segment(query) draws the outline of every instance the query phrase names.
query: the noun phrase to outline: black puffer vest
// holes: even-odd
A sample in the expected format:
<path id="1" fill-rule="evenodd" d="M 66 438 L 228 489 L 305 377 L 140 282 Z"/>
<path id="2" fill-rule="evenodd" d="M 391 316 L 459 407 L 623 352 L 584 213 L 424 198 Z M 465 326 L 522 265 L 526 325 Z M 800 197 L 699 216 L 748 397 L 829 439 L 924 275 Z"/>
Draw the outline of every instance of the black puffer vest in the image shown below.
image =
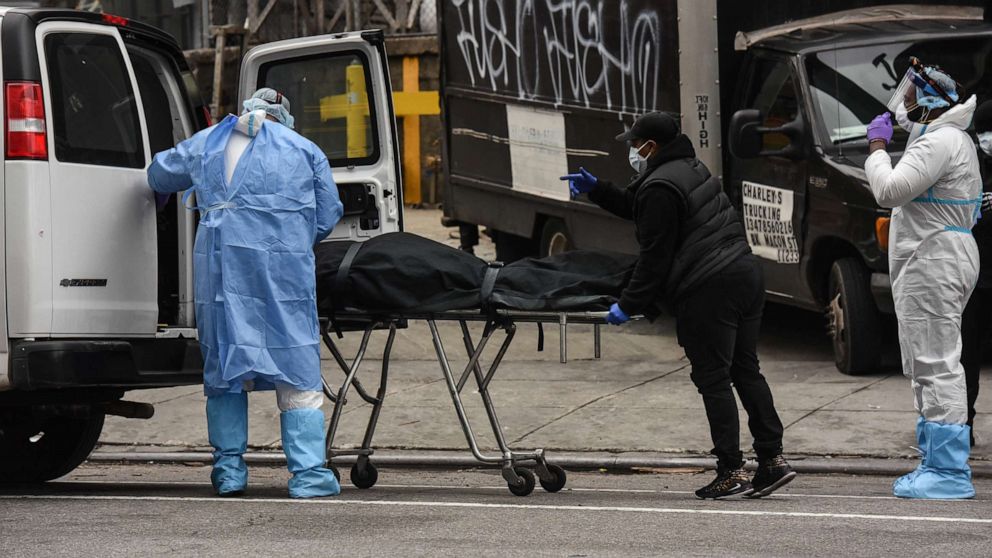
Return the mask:
<path id="1" fill-rule="evenodd" d="M 742 221 L 725 193 L 718 178 L 712 176 L 706 166 L 697 159 L 689 138 L 682 136 L 662 148 L 657 159 L 650 162 L 655 165 L 637 187 L 638 194 L 648 188 L 668 188 L 677 193 L 683 202 L 683 218 L 679 233 L 679 245 L 667 281 L 663 299 L 658 301 L 662 307 L 673 308 L 678 300 L 741 256 L 750 253 Z M 637 207 L 635 202 L 635 223 Z"/>

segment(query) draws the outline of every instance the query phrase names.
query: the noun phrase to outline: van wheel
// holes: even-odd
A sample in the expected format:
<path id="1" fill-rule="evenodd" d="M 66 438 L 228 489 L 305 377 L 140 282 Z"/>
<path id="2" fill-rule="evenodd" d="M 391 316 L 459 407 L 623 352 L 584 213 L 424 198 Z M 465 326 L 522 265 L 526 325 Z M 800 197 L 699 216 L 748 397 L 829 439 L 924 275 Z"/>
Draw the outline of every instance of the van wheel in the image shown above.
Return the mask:
<path id="1" fill-rule="evenodd" d="M 567 228 L 562 220 L 554 218 L 550 218 L 545 223 L 542 230 L 539 254 L 541 258 L 557 255 L 572 249 L 573 244 Z"/>
<path id="2" fill-rule="evenodd" d="M 60 415 L 41 415 L 31 416 L 30 408 L 21 407 L 16 414 L 11 410 L 0 412 L 0 483 L 19 483 L 42 482 L 60 477 L 70 472 L 83 462 L 97 444 L 104 422 L 104 414 L 95 411 L 84 417 Z"/>
<path id="3" fill-rule="evenodd" d="M 828 331 L 832 339 L 836 366 L 843 374 L 854 375 L 875 371 L 880 363 L 882 350 L 881 335 L 881 317 L 870 291 L 870 277 L 868 272 L 857 258 L 845 258 L 835 262 L 831 269 L 829 284 L 829 298 L 827 308 Z"/>

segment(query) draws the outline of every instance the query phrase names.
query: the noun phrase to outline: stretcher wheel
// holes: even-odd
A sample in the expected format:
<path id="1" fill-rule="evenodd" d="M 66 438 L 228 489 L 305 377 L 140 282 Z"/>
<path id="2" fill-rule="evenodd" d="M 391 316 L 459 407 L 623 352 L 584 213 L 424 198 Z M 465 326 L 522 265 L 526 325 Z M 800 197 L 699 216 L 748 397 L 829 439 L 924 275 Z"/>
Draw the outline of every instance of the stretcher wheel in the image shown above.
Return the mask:
<path id="1" fill-rule="evenodd" d="M 339 470 L 335 467 L 333 466 L 328 467 L 333 474 L 338 482 L 340 483 L 341 477 Z"/>
<path id="2" fill-rule="evenodd" d="M 373 487 L 376 483 L 378 479 L 378 472 L 374 465 L 369 463 L 363 468 L 359 468 L 357 464 L 352 467 L 350 475 L 351 481 L 353 485 L 360 489 L 367 489 Z"/>
<path id="3" fill-rule="evenodd" d="M 548 483 L 543 479 L 539 479 L 541 485 L 544 490 L 550 493 L 554 493 L 560 491 L 565 485 L 567 481 L 567 476 L 565 470 L 559 466 L 555 465 L 546 465 L 547 470 L 553 475 L 554 479 Z"/>
<path id="4" fill-rule="evenodd" d="M 519 496 L 527 496 L 533 492 L 536 484 L 535 475 L 531 470 L 520 467 L 514 469 L 514 471 L 524 482 L 520 485 L 515 485 L 508 482 L 508 487 L 512 494 Z"/>

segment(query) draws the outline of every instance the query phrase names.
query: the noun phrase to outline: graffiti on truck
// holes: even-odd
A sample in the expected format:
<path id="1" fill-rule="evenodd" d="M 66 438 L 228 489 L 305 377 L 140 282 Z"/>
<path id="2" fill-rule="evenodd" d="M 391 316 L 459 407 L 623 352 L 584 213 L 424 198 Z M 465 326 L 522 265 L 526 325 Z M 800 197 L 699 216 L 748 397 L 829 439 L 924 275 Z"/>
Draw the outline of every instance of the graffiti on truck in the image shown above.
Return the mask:
<path id="1" fill-rule="evenodd" d="M 521 99 L 599 108 L 627 113 L 640 113 L 658 109 L 664 45 L 660 9 L 675 2 L 652 2 L 650 8 L 641 0 L 446 0 L 446 30 L 461 56 L 469 83 L 474 88 L 486 88 Z"/>

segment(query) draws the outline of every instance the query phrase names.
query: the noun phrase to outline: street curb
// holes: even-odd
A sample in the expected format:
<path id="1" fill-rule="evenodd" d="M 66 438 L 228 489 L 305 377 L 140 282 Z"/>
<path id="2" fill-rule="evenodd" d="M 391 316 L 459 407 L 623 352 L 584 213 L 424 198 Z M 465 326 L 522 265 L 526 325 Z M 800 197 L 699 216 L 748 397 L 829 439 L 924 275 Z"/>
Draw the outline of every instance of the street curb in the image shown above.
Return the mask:
<path id="1" fill-rule="evenodd" d="M 548 461 L 567 469 L 576 470 L 602 470 L 625 473 L 631 473 L 672 470 L 710 470 L 716 468 L 713 459 L 706 457 L 677 457 L 644 455 L 632 456 L 603 454 L 549 453 Z M 833 474 L 898 476 L 912 471 L 919 462 L 914 459 L 800 457 L 790 457 L 789 462 L 797 472 L 811 474 Z M 373 455 L 372 460 L 378 467 L 391 468 L 455 469 L 490 467 L 467 455 L 450 453 L 389 453 Z M 96 451 L 89 456 L 88 461 L 95 463 L 212 463 L 211 453 L 198 451 L 176 452 L 146 452 Z M 245 456 L 246 463 L 260 465 L 286 465 L 286 459 L 282 452 L 247 452 Z M 976 477 L 992 477 L 992 462 L 971 462 L 972 474 Z M 333 458 L 332 465 L 349 466 L 357 460 L 353 455 Z M 749 468 L 753 468 L 754 462 L 749 462 Z"/>

